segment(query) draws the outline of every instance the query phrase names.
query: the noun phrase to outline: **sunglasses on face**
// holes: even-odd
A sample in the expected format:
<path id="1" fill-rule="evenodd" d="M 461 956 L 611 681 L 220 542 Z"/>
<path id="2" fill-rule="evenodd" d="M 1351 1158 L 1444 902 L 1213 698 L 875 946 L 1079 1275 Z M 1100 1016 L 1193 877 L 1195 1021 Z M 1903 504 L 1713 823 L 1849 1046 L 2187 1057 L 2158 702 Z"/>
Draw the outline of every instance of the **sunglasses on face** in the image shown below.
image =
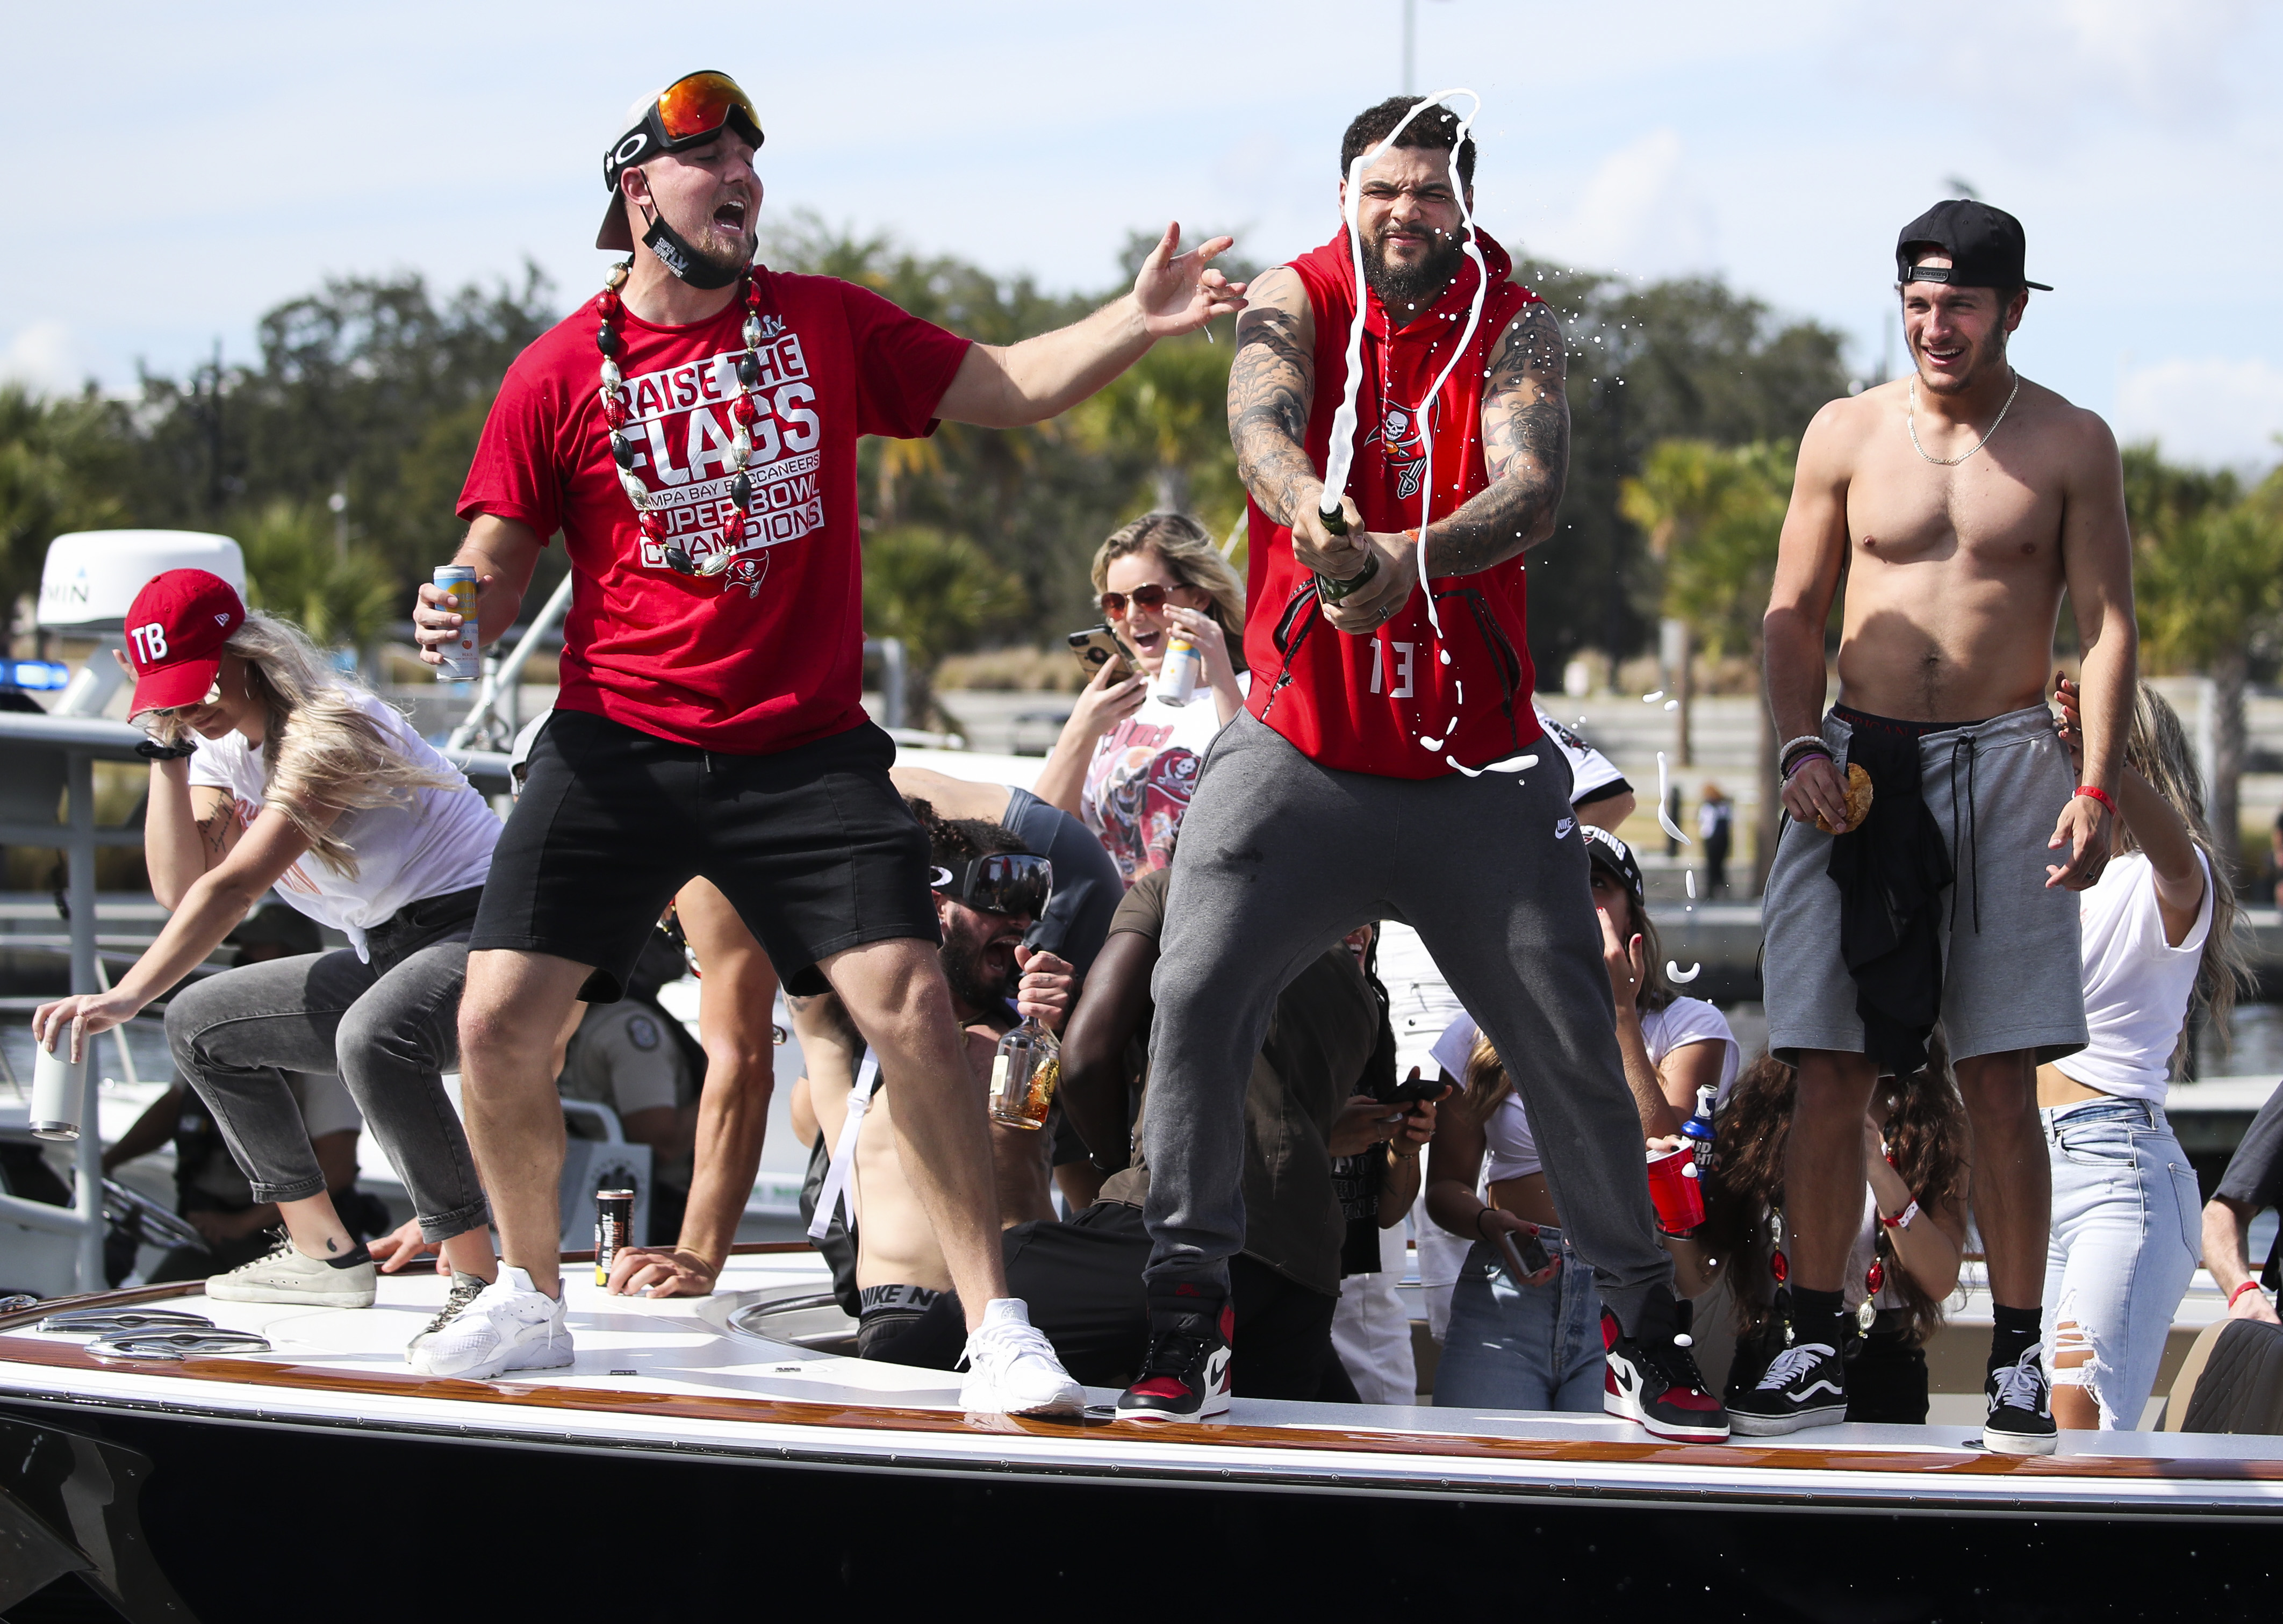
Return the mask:
<path id="1" fill-rule="evenodd" d="M 939 866 L 931 870 L 931 887 L 978 912 L 1036 918 L 1042 913 L 1053 889 L 1052 864 L 1044 857 L 1025 852 L 988 854 L 970 859 L 960 874 Z"/>
<path id="2" fill-rule="evenodd" d="M 1102 594 L 1099 602 L 1105 618 L 1112 620 L 1124 619 L 1130 605 L 1155 613 L 1161 613 L 1173 593 L 1196 594 L 1200 590 L 1184 583 L 1169 587 L 1156 583 L 1147 583 L 1134 588 L 1131 594 L 1106 591 Z"/>

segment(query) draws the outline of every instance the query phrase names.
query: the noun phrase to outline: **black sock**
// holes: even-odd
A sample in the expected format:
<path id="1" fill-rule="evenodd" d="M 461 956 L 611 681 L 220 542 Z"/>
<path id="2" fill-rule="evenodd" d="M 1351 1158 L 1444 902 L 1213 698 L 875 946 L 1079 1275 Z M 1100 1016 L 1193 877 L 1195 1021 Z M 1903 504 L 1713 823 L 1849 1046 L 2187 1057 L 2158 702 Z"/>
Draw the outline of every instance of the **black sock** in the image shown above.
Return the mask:
<path id="1" fill-rule="evenodd" d="M 1791 1287 L 1791 1321 L 1796 1346 L 1812 1342 L 1822 1343 L 1836 1350 L 1841 1345 L 1841 1325 L 1844 1302 L 1841 1291 L 1813 1291 L 1796 1286 Z"/>
<path id="2" fill-rule="evenodd" d="M 329 1265 L 337 1269 L 344 1269 L 371 1263 L 372 1259 L 368 1247 L 360 1241 L 349 1251 L 340 1255 L 325 1258 Z"/>
<path id="3" fill-rule="evenodd" d="M 1993 1334 L 1988 1368 L 1993 1370 L 2017 1363 L 2025 1351 L 2041 1341 L 2042 1307 L 2019 1309 L 1993 1304 Z"/>

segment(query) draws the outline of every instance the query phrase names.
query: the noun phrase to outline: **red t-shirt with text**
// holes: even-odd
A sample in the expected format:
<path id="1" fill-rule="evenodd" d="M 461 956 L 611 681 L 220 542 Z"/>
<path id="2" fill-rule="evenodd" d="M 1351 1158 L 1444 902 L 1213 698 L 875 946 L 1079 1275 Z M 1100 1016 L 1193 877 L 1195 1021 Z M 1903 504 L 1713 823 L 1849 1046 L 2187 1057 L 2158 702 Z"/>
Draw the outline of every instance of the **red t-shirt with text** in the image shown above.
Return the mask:
<path id="1" fill-rule="evenodd" d="M 970 343 L 846 281 L 757 269 L 764 329 L 749 471 L 758 529 L 746 534 L 729 501 L 735 369 L 745 309 L 741 297 L 711 320 L 682 327 L 651 326 L 627 312 L 619 322 L 628 433 L 639 449 L 633 473 L 663 499 L 666 533 L 700 563 L 730 545 L 734 560 L 723 574 L 699 579 L 678 574 L 643 535 L 610 454 L 599 384 L 598 310 L 592 300 L 535 341 L 511 366 L 486 423 L 457 511 L 464 520 L 484 512 L 565 540 L 575 580 L 565 633 L 557 705 L 601 716 L 659 737 L 723 753 L 753 754 L 786 750 L 860 725 L 862 636 L 856 441 L 863 434 L 924 438 Z"/>

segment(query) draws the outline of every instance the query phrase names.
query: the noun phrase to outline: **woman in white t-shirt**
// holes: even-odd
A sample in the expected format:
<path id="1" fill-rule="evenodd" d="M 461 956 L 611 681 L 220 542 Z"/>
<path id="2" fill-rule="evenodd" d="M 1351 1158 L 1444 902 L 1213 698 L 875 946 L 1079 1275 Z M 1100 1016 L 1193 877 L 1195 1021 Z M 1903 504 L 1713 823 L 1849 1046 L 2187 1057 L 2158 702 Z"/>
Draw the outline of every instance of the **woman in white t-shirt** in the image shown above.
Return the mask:
<path id="1" fill-rule="evenodd" d="M 1093 561 L 1092 578 L 1106 619 L 1140 674 L 1114 678 L 1120 667 L 1109 664 L 1081 693 L 1032 791 L 1040 799 L 1081 819 L 1104 846 L 1129 886 L 1142 874 L 1167 866 L 1205 753 L 1243 704 L 1250 685 L 1241 655 L 1244 608 L 1242 585 L 1200 523 L 1185 514 L 1154 513 L 1126 525 L 1104 541 Z M 1148 695 L 1164 664 L 1169 636 L 1184 633 L 1203 656 L 1203 677 L 1187 705 L 1174 706 Z"/>
<path id="2" fill-rule="evenodd" d="M 2171 1322 L 2201 1256 L 2201 1199 L 2196 1174 L 2164 1116 L 2163 1103 L 2193 1006 L 2200 1003 L 2222 1030 L 2247 964 L 2236 930 L 2237 905 L 2225 863 L 2215 863 L 2193 749 L 2176 712 L 2144 682 L 2132 713 L 2116 789 L 2116 853 L 2079 903 L 2088 1046 L 2038 1069 L 2038 1092 L 2053 1171 L 2053 1221 L 2043 1304 L 2053 1417 L 2061 1428 L 2136 1429 L 2158 1371 Z M 2079 753 L 2076 684 L 2057 683 L 2064 739 Z"/>
<path id="3" fill-rule="evenodd" d="M 1453 1294 L 1434 1395 L 1437 1406 L 1600 1412 L 1603 1409 L 1604 1348 L 1592 1272 L 1564 1238 L 1526 1114 L 1505 1067 L 1469 1017 L 1461 1016 L 1436 1045 L 1433 1056 L 1447 1078 L 1464 1078 L 1465 1093 L 1445 1107 L 1430 1153 L 1426 1208 L 1437 1224 L 1473 1242 Z M 1586 825 L 1591 882 L 1602 919 L 1619 1046 L 1640 1112 L 1644 1141 L 1676 1134 L 1704 1086 L 1723 1099 L 1737 1077 L 1741 1051 L 1724 1016 L 1710 1003 L 1675 993 L 1663 974 L 1661 952 L 1643 902 L 1640 870 L 1624 841 Z M 1516 1280 L 1496 1240 L 1500 1231 L 1518 1236 L 1535 1231 L 1556 1267 L 1544 1280 Z M 1480 1198 L 1486 1154 L 1488 1201 Z"/>
<path id="4" fill-rule="evenodd" d="M 168 571 L 144 587 L 126 619 L 136 685 L 132 709 L 152 733 L 145 851 L 153 890 L 173 917 L 114 990 L 44 1004 L 35 1019 L 40 1042 L 77 1050 L 175 988 L 165 1022 L 177 1068 L 207 1106 L 258 1201 L 277 1203 L 286 1235 L 270 1255 L 208 1279 L 206 1294 L 218 1300 L 363 1308 L 375 1299 L 373 1257 L 338 1216 L 283 1072 L 339 1075 L 404 1182 L 425 1239 L 440 1244 L 455 1273 L 454 1302 L 471 1297 L 495 1273 L 484 1193 L 440 1073 L 456 1062 L 457 1014 L 470 930 L 500 824 L 485 800 L 387 704 L 342 682 L 297 627 L 245 610 L 231 587 L 204 571 Z M 177 986 L 273 887 L 288 905 L 349 936 L 352 948 L 267 960 Z"/>

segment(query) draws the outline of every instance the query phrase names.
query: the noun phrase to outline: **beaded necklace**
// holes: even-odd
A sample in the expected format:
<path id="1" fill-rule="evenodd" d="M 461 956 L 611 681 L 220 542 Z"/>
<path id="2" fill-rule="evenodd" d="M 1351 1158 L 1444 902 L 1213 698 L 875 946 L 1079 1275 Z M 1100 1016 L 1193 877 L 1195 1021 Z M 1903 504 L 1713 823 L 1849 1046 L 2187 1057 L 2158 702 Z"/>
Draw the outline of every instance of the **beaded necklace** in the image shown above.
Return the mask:
<path id="1" fill-rule="evenodd" d="M 612 267 L 596 303 L 602 320 L 596 339 L 601 355 L 600 395 L 611 453 L 621 485 L 636 514 L 643 535 L 659 547 L 666 563 L 678 573 L 706 579 L 727 571 L 737 549 L 725 532 L 721 548 L 700 564 L 677 542 L 666 539 L 665 513 L 658 499 L 633 471 L 638 451 L 627 430 L 629 415 L 618 358 L 625 346 L 617 327 L 624 309 L 619 291 L 630 276 L 632 257 Z M 758 280 L 749 269 L 744 277 L 743 346 L 733 362 L 740 388 L 730 406 L 733 435 L 725 465 L 733 472 L 727 497 L 740 517 L 739 540 L 752 540 L 757 526 L 751 512 L 752 482 L 747 469 L 752 449 L 752 429 L 760 414 L 752 397 L 760 382 L 760 369 L 756 350 L 767 334 L 760 309 L 762 297 Z"/>

